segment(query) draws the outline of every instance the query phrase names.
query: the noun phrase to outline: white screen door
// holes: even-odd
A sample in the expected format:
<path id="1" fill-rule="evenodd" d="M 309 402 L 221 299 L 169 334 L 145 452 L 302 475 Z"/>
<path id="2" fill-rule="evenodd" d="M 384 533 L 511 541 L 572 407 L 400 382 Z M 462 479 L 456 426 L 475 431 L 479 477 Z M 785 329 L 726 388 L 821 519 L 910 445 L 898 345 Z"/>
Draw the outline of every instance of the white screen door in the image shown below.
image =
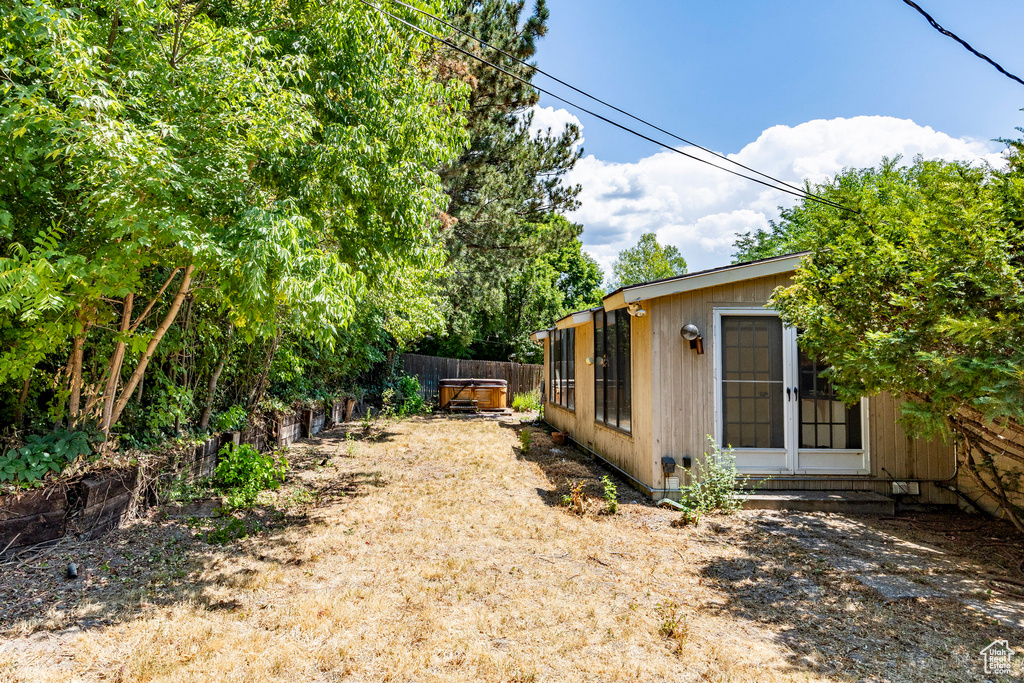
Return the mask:
<path id="1" fill-rule="evenodd" d="M 734 448 L 738 469 L 753 474 L 866 474 L 868 469 L 866 400 L 851 408 L 836 399 L 831 387 L 820 375 L 825 368 L 798 350 L 796 329 L 783 326 L 775 311 L 760 309 L 715 309 L 715 332 L 716 438 L 723 447 Z"/>

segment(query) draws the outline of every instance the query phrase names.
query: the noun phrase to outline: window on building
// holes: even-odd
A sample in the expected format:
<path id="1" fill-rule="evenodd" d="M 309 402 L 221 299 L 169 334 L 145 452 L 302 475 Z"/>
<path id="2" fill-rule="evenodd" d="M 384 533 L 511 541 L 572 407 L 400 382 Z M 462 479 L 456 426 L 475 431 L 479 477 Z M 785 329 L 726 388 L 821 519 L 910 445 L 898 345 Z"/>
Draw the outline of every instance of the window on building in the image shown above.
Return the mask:
<path id="1" fill-rule="evenodd" d="M 624 308 L 611 312 L 599 311 L 594 314 L 594 330 L 595 346 L 594 350 L 595 380 L 595 421 L 626 432 L 631 432 L 631 370 L 630 347 L 630 317 Z"/>
<path id="2" fill-rule="evenodd" d="M 569 328 L 564 330 L 554 329 L 550 336 L 550 365 L 549 369 L 550 387 L 550 402 L 571 410 L 575 410 L 575 328 Z"/>

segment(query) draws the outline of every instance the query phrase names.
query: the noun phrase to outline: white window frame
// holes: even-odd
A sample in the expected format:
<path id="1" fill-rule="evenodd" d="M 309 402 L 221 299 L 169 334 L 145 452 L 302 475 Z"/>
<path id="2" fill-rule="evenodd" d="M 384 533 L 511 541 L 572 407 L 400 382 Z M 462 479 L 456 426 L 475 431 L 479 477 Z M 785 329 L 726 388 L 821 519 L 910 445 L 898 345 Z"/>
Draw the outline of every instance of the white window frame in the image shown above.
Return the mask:
<path id="1" fill-rule="evenodd" d="M 745 474 L 778 476 L 811 475 L 866 475 L 870 473 L 870 445 L 869 400 L 865 397 L 860 402 L 862 438 L 862 449 L 799 449 L 799 404 L 786 402 L 784 429 L 785 448 L 779 449 L 734 449 L 737 455 L 755 459 L 761 456 L 761 464 L 745 465 L 738 461 L 737 468 Z M 714 307 L 713 312 L 713 372 L 715 439 L 724 449 L 724 414 L 722 384 L 722 318 L 730 316 L 756 316 L 779 317 L 776 310 L 766 307 Z M 783 367 L 784 387 L 799 387 L 798 351 L 795 328 L 783 324 Z M 830 465 L 801 467 L 801 455 L 811 458 L 833 456 L 846 461 Z"/>

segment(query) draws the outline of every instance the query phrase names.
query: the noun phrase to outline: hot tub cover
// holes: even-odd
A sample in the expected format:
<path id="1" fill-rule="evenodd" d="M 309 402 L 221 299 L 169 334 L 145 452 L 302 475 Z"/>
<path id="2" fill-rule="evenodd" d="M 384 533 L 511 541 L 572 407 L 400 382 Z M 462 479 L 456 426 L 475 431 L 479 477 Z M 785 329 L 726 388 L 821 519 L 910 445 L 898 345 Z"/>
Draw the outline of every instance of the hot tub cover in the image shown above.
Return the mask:
<path id="1" fill-rule="evenodd" d="M 439 380 L 439 387 L 446 387 L 471 386 L 480 387 L 507 387 L 507 381 L 502 379 L 476 378 L 450 378 Z"/>

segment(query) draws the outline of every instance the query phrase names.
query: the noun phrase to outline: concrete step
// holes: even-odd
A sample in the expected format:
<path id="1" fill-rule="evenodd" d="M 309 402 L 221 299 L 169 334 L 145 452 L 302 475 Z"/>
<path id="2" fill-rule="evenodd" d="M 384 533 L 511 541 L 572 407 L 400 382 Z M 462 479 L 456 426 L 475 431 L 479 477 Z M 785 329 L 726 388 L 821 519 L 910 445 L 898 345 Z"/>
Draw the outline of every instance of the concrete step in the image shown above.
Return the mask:
<path id="1" fill-rule="evenodd" d="M 790 510 L 809 512 L 829 512 L 857 514 L 895 515 L 895 501 L 881 494 L 870 492 L 846 491 L 815 491 L 779 490 L 777 491 L 762 491 L 750 495 L 744 503 L 744 509 Z"/>

